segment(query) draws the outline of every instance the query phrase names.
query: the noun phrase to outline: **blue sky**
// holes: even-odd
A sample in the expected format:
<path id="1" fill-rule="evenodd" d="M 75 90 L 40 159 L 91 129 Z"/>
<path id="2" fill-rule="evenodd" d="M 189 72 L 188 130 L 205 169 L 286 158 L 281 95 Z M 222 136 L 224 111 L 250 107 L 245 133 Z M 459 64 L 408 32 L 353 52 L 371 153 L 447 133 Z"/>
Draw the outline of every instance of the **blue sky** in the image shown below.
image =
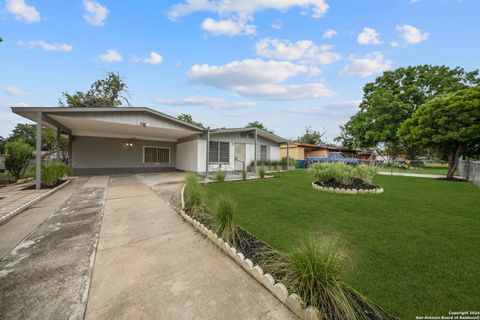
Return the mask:
<path id="1" fill-rule="evenodd" d="M 169 114 L 190 113 L 197 120 L 211 127 L 240 127 L 253 120 L 259 120 L 282 137 L 293 138 L 301 134 L 305 126 L 327 131 L 327 139 L 331 141 L 339 132 L 339 127 L 355 112 L 362 95 L 362 87 L 385 70 L 407 65 L 426 64 L 443 64 L 472 70 L 479 67 L 480 1 L 476 0 L 341 0 L 215 0 L 140 1 L 90 0 L 8 0 L 0 2 L 0 35 L 4 40 L 0 45 L 0 135 L 7 136 L 16 123 L 26 121 L 10 113 L 9 106 L 57 106 L 62 91 L 87 90 L 90 84 L 108 71 L 118 72 L 128 84 L 132 106 L 147 106 Z"/>

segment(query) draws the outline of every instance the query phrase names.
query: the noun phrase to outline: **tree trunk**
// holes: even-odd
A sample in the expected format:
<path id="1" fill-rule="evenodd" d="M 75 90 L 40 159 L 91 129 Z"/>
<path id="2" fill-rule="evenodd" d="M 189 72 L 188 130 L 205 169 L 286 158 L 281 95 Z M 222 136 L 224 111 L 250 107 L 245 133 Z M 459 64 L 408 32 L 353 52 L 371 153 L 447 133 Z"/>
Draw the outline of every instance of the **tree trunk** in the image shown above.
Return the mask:
<path id="1" fill-rule="evenodd" d="M 456 171 L 458 164 L 460 155 L 463 149 L 463 146 L 459 146 L 455 149 L 451 149 L 449 152 L 448 157 L 448 168 L 447 179 L 453 179 L 455 171 Z"/>

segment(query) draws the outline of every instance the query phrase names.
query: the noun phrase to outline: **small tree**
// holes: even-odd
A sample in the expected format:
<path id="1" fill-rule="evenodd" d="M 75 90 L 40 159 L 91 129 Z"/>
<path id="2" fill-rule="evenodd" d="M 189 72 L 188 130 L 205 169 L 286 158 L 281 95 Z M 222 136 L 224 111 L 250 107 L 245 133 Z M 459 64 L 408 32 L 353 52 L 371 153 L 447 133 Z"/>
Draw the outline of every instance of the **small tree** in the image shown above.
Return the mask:
<path id="1" fill-rule="evenodd" d="M 313 130 L 312 127 L 307 126 L 304 133 L 296 139 L 297 141 L 298 142 L 308 144 L 319 145 L 323 144 L 322 138 L 325 134 L 325 130 L 324 132 L 316 131 L 318 130 Z"/>
<path id="2" fill-rule="evenodd" d="M 433 99 L 420 106 L 413 114 L 411 118 L 405 121 L 399 129 L 398 134 L 402 140 L 412 143 L 421 147 L 436 149 L 448 157 L 448 170 L 447 179 L 453 178 L 458 162 L 459 157 L 463 154 L 467 154 L 478 147 L 480 140 L 480 86 L 477 86 L 462 90 L 452 94 L 443 95 Z"/>
<path id="3" fill-rule="evenodd" d="M 29 164 L 29 161 L 32 159 L 34 150 L 32 147 L 23 141 L 19 140 L 20 141 L 10 141 L 6 142 L 4 147 L 5 151 L 5 167 L 8 172 L 17 180 L 21 178 L 25 172 Z"/>
<path id="4" fill-rule="evenodd" d="M 249 128 L 258 128 L 273 134 L 275 132 L 266 128 L 266 126 L 262 123 L 258 121 L 252 121 L 248 123 L 247 123 L 246 127 Z"/>

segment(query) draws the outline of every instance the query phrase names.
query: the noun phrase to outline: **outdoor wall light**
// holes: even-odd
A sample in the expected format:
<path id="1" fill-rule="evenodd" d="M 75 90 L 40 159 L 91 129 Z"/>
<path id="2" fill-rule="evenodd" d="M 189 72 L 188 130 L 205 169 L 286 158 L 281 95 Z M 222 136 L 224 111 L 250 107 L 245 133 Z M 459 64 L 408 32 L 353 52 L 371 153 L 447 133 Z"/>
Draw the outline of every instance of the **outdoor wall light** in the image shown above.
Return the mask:
<path id="1" fill-rule="evenodd" d="M 125 147 L 132 147 L 135 140 L 136 139 L 131 138 L 133 139 L 131 139 L 123 145 L 125 145 Z"/>

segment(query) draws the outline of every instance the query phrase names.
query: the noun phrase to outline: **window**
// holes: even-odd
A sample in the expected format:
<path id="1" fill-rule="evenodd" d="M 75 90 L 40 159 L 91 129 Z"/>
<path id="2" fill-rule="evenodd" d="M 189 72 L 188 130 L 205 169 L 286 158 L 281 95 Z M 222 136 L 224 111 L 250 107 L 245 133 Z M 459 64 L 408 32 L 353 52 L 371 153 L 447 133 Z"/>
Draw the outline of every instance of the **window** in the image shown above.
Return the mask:
<path id="1" fill-rule="evenodd" d="M 144 150 L 144 163 L 169 163 L 170 161 L 170 150 L 169 148 L 161 147 L 146 147 L 145 145 Z"/>
<path id="2" fill-rule="evenodd" d="M 260 160 L 262 161 L 266 161 L 267 159 L 267 146 L 265 145 L 261 145 L 260 148 Z"/>
<path id="3" fill-rule="evenodd" d="M 228 142 L 210 141 L 209 148 L 209 162 L 212 163 L 229 163 L 230 155 L 230 149 L 229 144 Z"/>

